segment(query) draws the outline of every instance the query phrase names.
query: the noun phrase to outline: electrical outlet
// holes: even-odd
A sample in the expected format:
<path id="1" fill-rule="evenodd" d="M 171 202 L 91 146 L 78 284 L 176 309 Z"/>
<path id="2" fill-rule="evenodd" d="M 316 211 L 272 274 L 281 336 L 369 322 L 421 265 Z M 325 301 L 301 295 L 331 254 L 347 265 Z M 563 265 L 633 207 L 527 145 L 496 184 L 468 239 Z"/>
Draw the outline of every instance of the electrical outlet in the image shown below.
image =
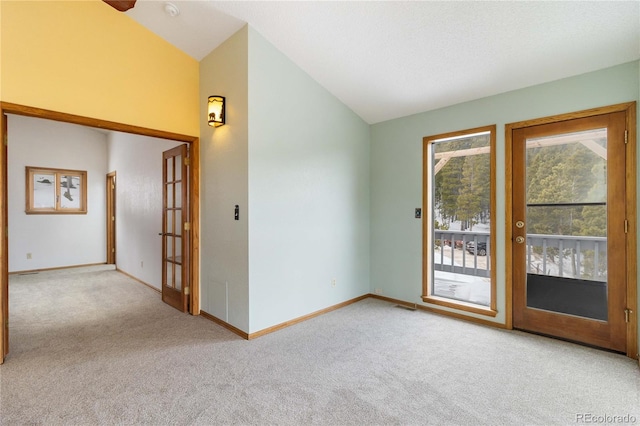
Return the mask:
<path id="1" fill-rule="evenodd" d="M 336 285 L 336 280 L 334 277 L 331 281 L 332 288 L 333 287 L 337 286 Z"/>
<path id="2" fill-rule="evenodd" d="M 32 253 L 26 253 L 26 258 L 28 259 L 32 259 Z"/>

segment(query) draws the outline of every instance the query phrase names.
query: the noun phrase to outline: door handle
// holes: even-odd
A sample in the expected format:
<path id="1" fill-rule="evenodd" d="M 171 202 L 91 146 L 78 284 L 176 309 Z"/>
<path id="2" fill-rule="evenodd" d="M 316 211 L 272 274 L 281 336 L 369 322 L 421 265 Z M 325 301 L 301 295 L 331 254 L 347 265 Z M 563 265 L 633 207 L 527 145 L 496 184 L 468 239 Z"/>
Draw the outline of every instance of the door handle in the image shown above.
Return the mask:
<path id="1" fill-rule="evenodd" d="M 522 228 L 523 228 L 525 224 L 524 223 L 523 221 L 517 221 L 515 225 L 516 227 L 521 229 Z"/>
<path id="2" fill-rule="evenodd" d="M 516 237 L 515 241 L 517 242 L 515 243 L 521 244 L 525 242 L 525 238 L 521 236 L 517 236 L 519 237 Z"/>

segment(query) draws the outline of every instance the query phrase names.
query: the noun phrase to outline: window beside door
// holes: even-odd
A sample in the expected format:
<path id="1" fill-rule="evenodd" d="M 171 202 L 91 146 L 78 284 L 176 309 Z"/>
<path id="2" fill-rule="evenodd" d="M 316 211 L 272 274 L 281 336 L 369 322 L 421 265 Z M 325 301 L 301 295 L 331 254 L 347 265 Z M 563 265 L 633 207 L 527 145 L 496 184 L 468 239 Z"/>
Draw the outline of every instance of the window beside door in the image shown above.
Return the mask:
<path id="1" fill-rule="evenodd" d="M 495 125 L 427 137 L 423 138 L 423 191 L 424 195 L 423 250 L 423 301 L 435 304 L 492 316 L 496 315 L 495 256 Z"/>

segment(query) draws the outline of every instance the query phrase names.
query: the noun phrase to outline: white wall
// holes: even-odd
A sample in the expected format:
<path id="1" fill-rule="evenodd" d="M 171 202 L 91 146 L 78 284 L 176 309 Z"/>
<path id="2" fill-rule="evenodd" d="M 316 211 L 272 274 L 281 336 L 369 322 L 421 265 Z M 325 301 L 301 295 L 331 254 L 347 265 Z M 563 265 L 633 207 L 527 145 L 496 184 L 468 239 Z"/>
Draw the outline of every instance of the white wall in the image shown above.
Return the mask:
<path id="1" fill-rule="evenodd" d="M 108 172 L 116 171 L 116 262 L 117 268 L 161 290 L 162 282 L 162 237 L 158 235 L 162 230 L 162 153 L 180 144 L 179 142 L 122 133 L 112 132 L 108 138 Z"/>
<path id="2" fill-rule="evenodd" d="M 524 89 L 373 125 L 371 132 L 371 291 L 380 288 L 385 296 L 422 304 L 421 221 L 413 218 L 414 208 L 422 205 L 422 138 L 426 136 L 492 124 L 497 124 L 497 195 L 496 228 L 497 244 L 497 302 L 498 314 L 494 321 L 505 323 L 505 191 L 504 124 L 625 102 L 640 100 L 639 62 L 635 62 Z"/>
<path id="3" fill-rule="evenodd" d="M 90 128 L 47 120 L 18 116 L 8 116 L 8 171 L 9 241 L 9 272 L 98 263 L 106 262 L 105 209 L 105 185 L 107 146 L 106 135 Z M 87 170 L 87 214 L 45 214 L 25 215 L 25 166 L 79 170 Z M 27 259 L 27 253 L 32 253 L 32 259 Z"/>
<path id="4" fill-rule="evenodd" d="M 247 29 L 246 25 L 201 61 L 200 68 L 201 150 L 201 309 L 246 332 L 249 328 L 248 228 L 247 216 L 248 180 L 248 165 L 247 148 L 248 144 Z M 207 100 L 209 95 L 226 96 L 226 125 L 214 129 L 206 124 Z M 240 206 L 240 221 L 235 221 L 233 217 L 235 204 Z"/>
<path id="5" fill-rule="evenodd" d="M 311 78 L 253 29 L 249 28 L 249 255 L 250 331 L 255 332 L 368 293 L 369 289 L 369 125 Z"/>

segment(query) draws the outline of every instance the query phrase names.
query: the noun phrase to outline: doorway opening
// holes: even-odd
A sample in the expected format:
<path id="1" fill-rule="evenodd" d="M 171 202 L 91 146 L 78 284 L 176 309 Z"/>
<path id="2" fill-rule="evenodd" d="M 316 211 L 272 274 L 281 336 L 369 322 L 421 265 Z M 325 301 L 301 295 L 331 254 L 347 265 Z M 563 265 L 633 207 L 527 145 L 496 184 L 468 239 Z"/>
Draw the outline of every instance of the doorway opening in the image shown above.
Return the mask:
<path id="1" fill-rule="evenodd" d="M 195 137 L 90 118 L 20 105 L 0 102 L 1 136 L 4 143 L 0 152 L 0 187 L 3 191 L 0 197 L 0 335 L 0 363 L 4 362 L 4 357 L 9 351 L 8 257 L 9 240 L 8 236 L 7 161 L 7 143 L 8 139 L 7 118 L 6 114 L 11 114 L 51 120 L 118 132 L 164 139 L 188 144 L 190 149 L 192 165 L 189 172 L 190 183 L 189 190 L 189 200 L 190 244 L 189 249 L 191 254 L 188 279 L 190 283 L 189 302 L 189 312 L 193 315 L 199 315 L 199 199 L 197 195 L 199 191 L 199 138 Z M 106 260 L 109 260 L 109 249 Z M 115 249 L 115 243 L 110 249 Z"/>

